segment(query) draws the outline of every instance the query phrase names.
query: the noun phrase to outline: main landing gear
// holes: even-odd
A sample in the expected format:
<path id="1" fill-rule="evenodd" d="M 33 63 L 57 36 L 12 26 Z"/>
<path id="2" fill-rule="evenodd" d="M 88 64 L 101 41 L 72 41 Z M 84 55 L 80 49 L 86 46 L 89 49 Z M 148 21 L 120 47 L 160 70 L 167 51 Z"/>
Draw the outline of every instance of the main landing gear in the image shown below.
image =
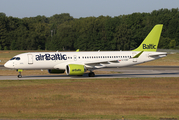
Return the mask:
<path id="1" fill-rule="evenodd" d="M 19 69 L 17 70 L 15 70 L 19 72 L 19 75 L 16 77 L 21 78 L 22 78 L 21 72 L 24 70 Z"/>
<path id="2" fill-rule="evenodd" d="M 90 77 L 95 77 L 95 73 L 91 71 L 90 72 L 88 75 Z"/>

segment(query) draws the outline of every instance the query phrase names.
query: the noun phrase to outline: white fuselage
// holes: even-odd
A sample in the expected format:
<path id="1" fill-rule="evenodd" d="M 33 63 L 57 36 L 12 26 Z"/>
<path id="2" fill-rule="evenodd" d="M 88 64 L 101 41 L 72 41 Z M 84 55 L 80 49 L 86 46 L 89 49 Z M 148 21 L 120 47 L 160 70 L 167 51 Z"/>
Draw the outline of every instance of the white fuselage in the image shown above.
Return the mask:
<path id="1" fill-rule="evenodd" d="M 96 52 L 34 52 L 24 53 L 14 56 L 14 59 L 8 61 L 4 66 L 8 68 L 17 69 L 58 69 L 65 70 L 66 66 L 69 64 L 78 64 L 83 65 L 88 69 L 95 69 L 109 67 L 120 67 L 129 66 L 146 62 L 160 58 L 165 56 L 168 54 L 165 52 L 144 52 L 137 58 L 132 58 L 139 53 L 141 52 L 139 51 L 98 51 Z"/>

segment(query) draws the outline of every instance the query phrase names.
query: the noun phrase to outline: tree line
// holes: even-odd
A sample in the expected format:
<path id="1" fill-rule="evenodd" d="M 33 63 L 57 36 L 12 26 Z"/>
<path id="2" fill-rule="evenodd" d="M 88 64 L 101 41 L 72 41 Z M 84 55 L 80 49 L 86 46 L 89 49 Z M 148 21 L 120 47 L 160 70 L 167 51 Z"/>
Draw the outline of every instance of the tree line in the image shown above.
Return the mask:
<path id="1" fill-rule="evenodd" d="M 137 48 L 145 38 L 152 28 L 157 24 L 164 24 L 163 29 L 160 41 L 158 47 L 162 49 L 179 49 L 179 12 L 178 8 L 174 9 L 165 9 L 155 10 L 150 13 L 135 13 L 127 15 L 122 15 L 114 17 L 106 16 L 93 17 L 79 18 L 74 18 L 67 13 L 60 14 L 56 14 L 50 17 L 40 16 L 25 18 L 7 17 L 5 13 L 0 13 L 0 50 L 63 50 L 74 50 L 78 49 L 83 50 L 88 50 L 92 51 L 97 50 L 131 50 Z"/>

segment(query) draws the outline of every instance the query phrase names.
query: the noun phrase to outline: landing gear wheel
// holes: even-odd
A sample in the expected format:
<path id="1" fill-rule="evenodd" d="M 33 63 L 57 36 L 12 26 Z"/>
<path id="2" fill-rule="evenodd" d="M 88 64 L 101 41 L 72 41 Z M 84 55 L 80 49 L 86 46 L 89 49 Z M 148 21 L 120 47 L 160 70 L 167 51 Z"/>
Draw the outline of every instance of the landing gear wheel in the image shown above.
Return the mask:
<path id="1" fill-rule="evenodd" d="M 16 77 L 21 78 L 22 78 L 22 75 L 19 75 Z"/>
<path id="2" fill-rule="evenodd" d="M 95 73 L 93 72 L 91 72 L 87 75 L 90 77 L 95 77 Z"/>
<path id="3" fill-rule="evenodd" d="M 23 71 L 21 70 L 17 70 L 19 73 L 20 74 L 16 77 L 21 78 L 22 78 L 21 72 Z"/>

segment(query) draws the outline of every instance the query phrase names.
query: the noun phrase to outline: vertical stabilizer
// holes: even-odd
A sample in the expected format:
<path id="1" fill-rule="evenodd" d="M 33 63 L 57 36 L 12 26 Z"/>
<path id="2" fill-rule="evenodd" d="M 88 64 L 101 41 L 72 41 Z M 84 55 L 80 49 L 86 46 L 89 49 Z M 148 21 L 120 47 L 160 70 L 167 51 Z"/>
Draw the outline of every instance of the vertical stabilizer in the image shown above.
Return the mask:
<path id="1" fill-rule="evenodd" d="M 157 24 L 159 25 L 155 25 L 154 27 L 148 35 L 137 49 L 133 50 L 134 51 L 154 51 L 154 53 L 157 49 L 161 33 L 163 26 L 163 24 Z"/>

